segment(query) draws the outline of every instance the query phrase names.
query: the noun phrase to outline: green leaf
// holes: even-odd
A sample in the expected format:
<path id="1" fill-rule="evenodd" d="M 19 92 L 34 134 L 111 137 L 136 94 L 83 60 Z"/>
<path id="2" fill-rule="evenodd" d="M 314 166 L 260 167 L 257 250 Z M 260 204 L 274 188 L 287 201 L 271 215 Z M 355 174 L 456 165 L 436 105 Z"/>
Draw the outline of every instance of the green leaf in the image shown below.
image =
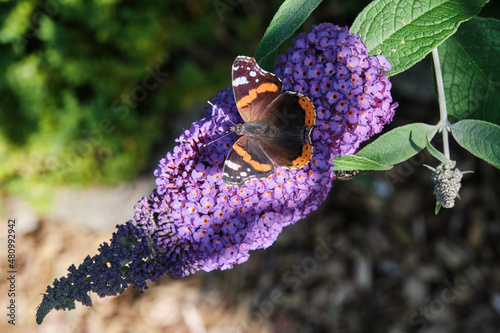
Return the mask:
<path id="1" fill-rule="evenodd" d="M 381 171 L 390 170 L 393 166 L 384 165 L 372 160 L 362 157 L 354 155 L 345 155 L 347 156 L 337 157 L 333 159 L 334 165 L 333 170 L 336 171 L 345 170 L 349 171 L 366 170 L 372 170 Z"/>
<path id="2" fill-rule="evenodd" d="M 462 24 L 458 32 L 439 47 L 440 61 L 442 69 L 447 111 L 451 119 L 456 121 L 469 118 L 484 120 L 500 125 L 500 113 L 498 107 L 500 103 L 500 20 L 478 17 Z"/>
<path id="3" fill-rule="evenodd" d="M 285 41 L 294 34 L 296 30 L 300 27 L 313 10 L 320 4 L 322 0 L 286 0 L 280 7 L 272 20 L 256 50 L 255 57 L 260 66 L 266 70 L 271 70 L 275 60 L 271 54 Z M 268 55 L 271 60 L 267 59 Z"/>
<path id="4" fill-rule="evenodd" d="M 500 169 L 500 126 L 481 120 L 462 120 L 450 126 L 451 128 L 451 132 L 458 144 L 471 153 Z"/>
<path id="5" fill-rule="evenodd" d="M 478 14 L 481 9 L 490 0 L 374 0 L 358 15 L 349 32 L 359 34 L 366 45 L 370 55 L 383 54 L 392 65 L 392 69 L 387 75 L 394 75 L 407 69 L 422 59 L 434 48 L 438 46 L 458 29 L 460 23 L 468 20 Z"/>
<path id="6" fill-rule="evenodd" d="M 426 142 L 425 140 L 426 147 L 430 154 L 440 161 L 441 163 L 445 163 L 449 161 L 444 154 L 439 151 L 434 147 L 431 144 L 427 136 L 426 137 Z"/>
<path id="7" fill-rule="evenodd" d="M 278 53 L 278 48 L 270 53 L 259 62 L 259 66 L 264 69 L 268 71 L 273 72 L 274 70 L 274 64 L 275 64 Z"/>
<path id="8" fill-rule="evenodd" d="M 435 125 L 430 125 L 422 123 L 415 123 L 396 128 L 384 134 L 377 139 L 360 150 L 356 155 L 362 157 L 375 161 L 383 165 L 393 165 L 404 161 L 419 153 L 425 146 L 426 137 L 433 138 L 439 128 Z"/>

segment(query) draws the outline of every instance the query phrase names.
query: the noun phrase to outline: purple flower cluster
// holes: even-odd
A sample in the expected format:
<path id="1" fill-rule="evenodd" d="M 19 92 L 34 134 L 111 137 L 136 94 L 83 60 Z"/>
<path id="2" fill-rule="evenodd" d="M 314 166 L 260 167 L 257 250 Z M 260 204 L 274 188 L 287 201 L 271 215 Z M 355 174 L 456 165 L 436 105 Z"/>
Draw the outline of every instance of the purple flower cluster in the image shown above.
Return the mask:
<path id="1" fill-rule="evenodd" d="M 252 181 L 241 187 L 232 187 L 223 182 L 221 175 L 224 160 L 237 136 L 231 135 L 206 146 L 206 144 L 220 137 L 228 131 L 233 122 L 241 122 L 234 100 L 231 88 L 218 93 L 211 101 L 212 106 L 204 112 L 203 118 L 178 138 L 179 145 L 160 162 L 160 166 L 155 172 L 157 188 L 153 195 L 157 198 L 160 207 L 155 232 L 156 242 L 161 249 L 178 249 L 176 254 L 186 256 L 195 268 L 208 271 L 218 268 L 223 269 L 231 268 L 233 264 L 242 263 L 248 259 L 250 250 L 269 247 L 276 239 L 282 228 L 304 217 L 322 202 L 330 189 L 333 176 L 328 149 L 318 143 L 315 148 L 313 159 L 305 168 L 288 170 L 283 168 L 277 168 L 274 174 L 266 179 Z M 152 230 L 147 215 L 145 219 L 135 219 L 147 230 Z M 184 271 L 174 275 L 183 277 Z"/>
<path id="2" fill-rule="evenodd" d="M 384 124 L 391 120 L 397 103 L 392 104 L 390 92 L 391 85 L 384 72 L 391 68 L 384 56 L 368 56 L 365 45 L 359 40 L 359 36 L 349 33 L 347 28 L 342 28 L 326 23 L 314 27 L 312 32 L 299 34 L 287 53 L 278 57 L 276 73 L 283 81 L 284 89 L 300 92 L 310 97 L 317 110 L 317 126 L 312 133 L 314 152 L 311 162 L 302 169 L 291 169 L 277 168 L 275 173 L 267 179 L 252 181 L 239 188 L 228 186 L 222 181 L 221 174 L 224 159 L 237 137 L 233 134 L 210 145 L 204 145 L 227 133 L 234 122 L 242 122 L 237 110 L 231 89 L 219 92 L 211 102 L 212 106 L 206 109 L 201 120 L 196 122 L 178 138 L 179 145 L 161 161 L 155 174 L 158 187 L 155 195 L 160 205 L 156 244 L 166 250 L 178 247 L 177 255 L 188 257 L 194 268 L 209 271 L 217 268 L 226 269 L 248 260 L 250 250 L 268 247 L 275 241 L 282 228 L 303 218 L 323 201 L 328 193 L 334 178 L 331 159 L 336 156 L 355 152 L 362 141 L 381 131 Z M 148 231 L 152 227 L 148 218 L 136 220 Z M 185 271 L 174 275 L 184 276 Z"/>
<path id="3" fill-rule="evenodd" d="M 312 32 L 299 34 L 286 54 L 279 56 L 276 74 L 282 79 L 285 90 L 292 90 L 309 96 L 315 106 L 317 114 L 316 126 L 311 135 L 314 153 L 309 164 L 301 169 L 276 168 L 275 173 L 266 179 L 254 180 L 241 187 L 227 186 L 222 179 L 222 169 L 226 155 L 237 138 L 235 133 L 207 145 L 227 133 L 233 124 L 243 122 L 236 107 L 231 87 L 220 92 L 210 102 L 211 106 L 204 110 L 203 116 L 177 139 L 178 145 L 162 159 L 155 173 L 157 187 L 149 198 L 144 198 L 138 203 L 133 221 L 119 227 L 110 244 L 101 246 L 99 255 L 88 259 L 77 269 L 73 267 L 67 279 L 56 280 L 53 288 L 49 288 L 39 311 L 41 319 L 52 308 L 68 308 L 68 300 L 63 301 L 65 293 L 69 298 L 89 303 L 86 293 L 91 290 L 102 296 L 121 293 L 128 284 L 144 289 L 146 280 L 154 280 L 165 274 L 182 277 L 199 270 L 227 269 L 248 259 L 249 251 L 270 246 L 277 238 L 283 227 L 296 222 L 318 207 L 328 194 L 334 179 L 331 157 L 355 152 L 360 143 L 381 130 L 384 124 L 391 120 L 397 103 L 392 103 L 390 92 L 391 85 L 384 72 L 391 67 L 383 56 L 368 56 L 366 48 L 357 35 L 350 34 L 347 29 L 325 23 L 314 27 Z"/>
<path id="4" fill-rule="evenodd" d="M 329 23 L 324 23 L 314 27 L 311 32 L 299 34 L 293 41 L 293 45 L 286 54 L 279 55 L 275 73 L 283 80 L 284 90 L 293 90 L 309 96 L 316 108 L 317 117 L 316 128 L 312 136 L 313 141 L 328 145 L 331 158 L 355 153 L 361 143 L 382 130 L 383 125 L 391 121 L 398 103 L 392 103 L 390 80 L 385 77 L 385 72 L 391 69 L 390 65 L 384 56 L 368 56 L 366 47 L 357 35 L 349 33 L 347 27 L 342 28 Z"/>

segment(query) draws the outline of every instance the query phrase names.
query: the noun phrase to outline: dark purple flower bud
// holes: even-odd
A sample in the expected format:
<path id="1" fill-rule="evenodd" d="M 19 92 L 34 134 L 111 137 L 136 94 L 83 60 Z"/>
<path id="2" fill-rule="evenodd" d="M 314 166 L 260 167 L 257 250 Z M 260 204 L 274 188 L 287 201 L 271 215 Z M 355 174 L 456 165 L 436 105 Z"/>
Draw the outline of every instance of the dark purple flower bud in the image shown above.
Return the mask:
<path id="1" fill-rule="evenodd" d="M 336 68 L 336 74 L 337 80 L 343 80 L 348 77 L 348 76 L 350 72 L 346 65 L 337 65 Z"/>
<path id="2" fill-rule="evenodd" d="M 294 71 L 295 64 L 287 60 L 286 65 L 283 69 L 283 74 L 286 75 L 291 75 L 295 72 Z"/>
<path id="3" fill-rule="evenodd" d="M 308 43 L 306 39 L 303 37 L 306 37 L 302 34 L 298 37 L 300 38 L 295 39 L 295 45 L 300 45 L 299 49 L 303 49 L 307 48 Z"/>
<path id="4" fill-rule="evenodd" d="M 336 91 L 329 91 L 326 93 L 327 103 L 331 105 L 336 105 L 336 104 L 343 96 L 342 94 Z"/>
<path id="5" fill-rule="evenodd" d="M 293 86 L 293 90 L 302 94 L 307 94 L 309 91 L 309 85 L 307 81 L 302 79 L 298 79 L 300 80 L 297 80 L 295 85 Z"/>
<path id="6" fill-rule="evenodd" d="M 346 119 L 348 123 L 353 124 L 357 124 L 358 122 L 358 116 L 360 113 L 359 109 L 353 106 L 351 106 L 347 112 L 345 116 L 345 120 Z"/>
<path id="7" fill-rule="evenodd" d="M 311 97 L 320 97 L 323 95 L 320 81 L 316 80 L 310 82 L 310 89 L 308 94 L 307 95 Z"/>
<path id="8" fill-rule="evenodd" d="M 335 74 L 337 69 L 333 62 L 327 62 L 325 66 L 324 65 L 325 69 L 324 71 L 327 76 L 330 77 Z"/>
<path id="9" fill-rule="evenodd" d="M 308 71 L 308 78 L 313 80 L 316 79 L 322 79 L 320 78 L 324 77 L 324 67 L 322 64 L 318 64 L 314 66 Z"/>
<path id="10" fill-rule="evenodd" d="M 326 95 L 333 87 L 335 83 L 336 82 L 334 78 L 328 77 L 323 77 L 321 80 L 321 88 L 322 96 Z"/>
<path id="11" fill-rule="evenodd" d="M 294 67 L 294 78 L 296 81 L 302 79 L 307 79 L 308 77 L 308 69 L 300 62 L 301 63 L 297 63 Z"/>
<path id="12" fill-rule="evenodd" d="M 201 228 L 195 231 L 193 235 L 193 238 L 195 242 L 203 243 L 207 243 L 210 241 L 210 237 L 212 236 L 214 232 L 212 229 Z"/>
<path id="13" fill-rule="evenodd" d="M 331 113 L 329 109 L 328 110 L 325 106 L 321 106 L 316 109 L 317 117 L 317 119 L 320 120 L 330 119 L 331 115 Z"/>
<path id="14" fill-rule="evenodd" d="M 336 103 L 335 110 L 336 111 L 342 115 L 340 116 L 344 118 L 345 114 L 346 114 L 350 104 L 349 104 L 347 100 L 341 100 Z"/>
<path id="15" fill-rule="evenodd" d="M 334 89 L 335 89 L 345 96 L 350 94 L 349 93 L 352 91 L 353 86 L 350 80 L 342 79 L 341 79 L 334 84 Z"/>
<path id="16" fill-rule="evenodd" d="M 350 81 L 352 85 L 352 88 L 355 88 L 363 85 L 363 82 L 359 74 L 353 73 L 350 77 Z"/>
<path id="17" fill-rule="evenodd" d="M 305 56 L 303 51 L 302 50 L 298 50 L 298 51 L 292 53 L 292 55 L 290 59 L 293 63 L 300 63 L 304 60 Z"/>
<path id="18" fill-rule="evenodd" d="M 304 61 L 304 65 L 309 68 L 315 65 L 317 60 L 316 61 L 316 57 L 312 55 L 307 55 L 309 56 L 306 56 Z"/>

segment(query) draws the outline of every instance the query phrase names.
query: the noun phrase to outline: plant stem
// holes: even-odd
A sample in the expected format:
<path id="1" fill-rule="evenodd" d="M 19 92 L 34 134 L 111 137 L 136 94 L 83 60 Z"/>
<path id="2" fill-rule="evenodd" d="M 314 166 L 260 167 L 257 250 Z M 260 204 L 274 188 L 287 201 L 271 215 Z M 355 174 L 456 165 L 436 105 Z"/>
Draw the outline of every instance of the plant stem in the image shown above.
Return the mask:
<path id="1" fill-rule="evenodd" d="M 443 150 L 444 154 L 449 161 L 450 157 L 449 143 L 448 132 L 448 124 L 447 113 L 444 89 L 440 64 L 438 51 L 437 47 L 432 50 L 432 54 L 435 72 L 437 85 L 438 95 L 440 114 L 440 124 L 442 133 L 443 141 Z"/>

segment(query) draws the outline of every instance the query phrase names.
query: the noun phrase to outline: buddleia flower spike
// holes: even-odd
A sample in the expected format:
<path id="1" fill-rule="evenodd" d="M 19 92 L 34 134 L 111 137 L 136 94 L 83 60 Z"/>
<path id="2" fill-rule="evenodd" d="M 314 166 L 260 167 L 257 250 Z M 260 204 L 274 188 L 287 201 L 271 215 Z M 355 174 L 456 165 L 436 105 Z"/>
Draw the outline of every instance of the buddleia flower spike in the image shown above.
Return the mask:
<path id="1" fill-rule="evenodd" d="M 383 126 L 392 120 L 397 103 L 392 102 L 390 81 L 384 74 L 391 67 L 383 55 L 369 56 L 366 47 L 358 35 L 350 34 L 347 27 L 342 28 L 329 23 L 324 23 L 313 27 L 312 32 L 299 34 L 288 51 L 278 57 L 275 73 L 282 81 L 284 91 L 291 91 L 307 96 L 314 105 L 317 115 L 315 127 L 310 136 L 314 154 L 308 164 L 301 168 L 277 168 L 269 177 L 249 182 L 237 188 L 224 183 L 222 174 L 225 158 L 239 135 L 234 133 L 207 145 L 228 132 L 233 124 L 242 122 L 235 101 L 232 88 L 222 90 L 213 98 L 200 119 L 180 135 L 177 146 L 162 159 L 154 173 L 157 187 L 149 197 L 145 197 L 138 202 L 133 220 L 118 226 L 110 242 L 102 244 L 97 255 L 87 258 L 78 267 L 70 266 L 68 276 L 56 280 L 47 289 L 37 313 L 37 322 L 41 323 L 46 314 L 53 309 L 73 309 L 76 301 L 91 306 L 90 291 L 102 297 L 121 293 L 129 286 L 146 289 L 148 280 L 155 281 L 163 275 L 183 277 L 200 270 L 229 269 L 248 260 L 251 250 L 269 247 L 277 238 L 283 228 L 302 219 L 324 201 L 331 188 L 334 179 L 332 157 L 354 153 L 361 143 L 382 130 Z"/>

